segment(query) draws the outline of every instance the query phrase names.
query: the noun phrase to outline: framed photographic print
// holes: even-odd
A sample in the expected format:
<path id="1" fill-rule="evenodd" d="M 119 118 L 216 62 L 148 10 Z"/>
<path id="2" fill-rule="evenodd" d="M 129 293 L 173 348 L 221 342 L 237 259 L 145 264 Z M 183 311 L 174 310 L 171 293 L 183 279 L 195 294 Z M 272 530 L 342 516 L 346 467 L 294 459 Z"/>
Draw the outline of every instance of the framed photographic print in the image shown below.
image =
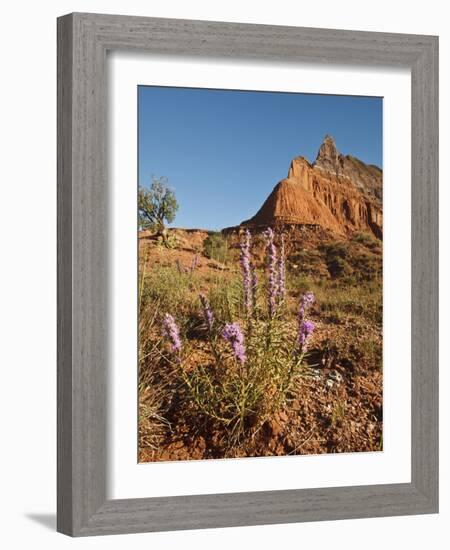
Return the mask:
<path id="1" fill-rule="evenodd" d="M 75 536 L 429 513 L 438 511 L 437 293 L 438 42 L 437 37 L 70 13 L 58 20 L 58 531 Z"/>
<path id="2" fill-rule="evenodd" d="M 139 461 L 150 461 L 375 451 L 382 451 L 382 98 L 291 93 L 141 86 L 138 91 L 139 163 Z M 329 130 L 339 139 L 354 155 L 341 155 Z M 171 176 L 154 176 L 148 184 L 145 176 L 153 171 Z"/>

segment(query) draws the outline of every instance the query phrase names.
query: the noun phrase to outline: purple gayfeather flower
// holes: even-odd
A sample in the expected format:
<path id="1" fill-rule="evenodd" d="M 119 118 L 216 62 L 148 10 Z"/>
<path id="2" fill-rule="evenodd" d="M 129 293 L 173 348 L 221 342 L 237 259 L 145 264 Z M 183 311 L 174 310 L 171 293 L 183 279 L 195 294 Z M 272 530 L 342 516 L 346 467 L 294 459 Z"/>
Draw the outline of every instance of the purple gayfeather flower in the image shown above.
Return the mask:
<path id="1" fill-rule="evenodd" d="M 179 333 L 179 329 L 173 316 L 168 313 L 166 313 L 163 320 L 163 332 L 166 337 L 171 341 L 172 347 L 172 351 L 178 353 L 181 351 L 182 345 Z"/>
<path id="2" fill-rule="evenodd" d="M 307 340 L 314 330 L 315 326 L 313 322 L 308 320 L 303 320 L 299 328 L 299 342 L 300 350 L 303 351 L 306 349 Z"/>
<path id="3" fill-rule="evenodd" d="M 282 235 L 281 240 L 280 255 L 278 265 L 278 296 L 281 303 L 285 297 L 286 288 L 286 284 L 285 280 L 286 276 L 285 253 L 285 248 L 284 235 Z"/>
<path id="4" fill-rule="evenodd" d="M 313 293 L 309 291 L 307 292 L 301 296 L 298 317 L 300 323 L 304 318 L 306 313 L 309 308 L 315 301 L 315 297 Z"/>
<path id="5" fill-rule="evenodd" d="M 311 292 L 307 292 L 302 295 L 300 301 L 300 305 L 298 315 L 298 343 L 301 351 L 303 352 L 306 348 L 306 343 L 308 338 L 314 329 L 314 323 L 306 319 L 306 315 L 307 311 L 311 306 L 315 300 L 314 294 Z"/>
<path id="6" fill-rule="evenodd" d="M 243 280 L 244 300 L 245 307 L 247 314 L 251 315 L 252 309 L 252 281 L 250 258 L 250 250 L 251 236 L 249 230 L 246 230 L 245 235 L 245 239 L 241 242 L 240 247 L 241 252 L 240 257 L 240 262 L 242 273 Z"/>
<path id="7" fill-rule="evenodd" d="M 269 315 L 271 318 L 274 316 L 276 308 L 276 300 L 278 293 L 277 260 L 277 254 L 274 242 L 274 233 L 272 229 L 268 228 L 265 233 L 267 243 L 268 257 L 269 279 L 268 299 Z"/>
<path id="8" fill-rule="evenodd" d="M 204 317 L 209 330 L 211 332 L 213 328 L 214 320 L 214 315 L 209 302 L 205 295 L 201 294 L 200 293 L 200 298 L 202 306 L 203 312 Z"/>
<path id="9" fill-rule="evenodd" d="M 244 343 L 244 336 L 241 329 L 237 323 L 227 323 L 224 327 L 221 334 L 224 339 L 231 345 L 234 354 L 237 360 L 244 364 L 246 360 L 246 351 Z"/>

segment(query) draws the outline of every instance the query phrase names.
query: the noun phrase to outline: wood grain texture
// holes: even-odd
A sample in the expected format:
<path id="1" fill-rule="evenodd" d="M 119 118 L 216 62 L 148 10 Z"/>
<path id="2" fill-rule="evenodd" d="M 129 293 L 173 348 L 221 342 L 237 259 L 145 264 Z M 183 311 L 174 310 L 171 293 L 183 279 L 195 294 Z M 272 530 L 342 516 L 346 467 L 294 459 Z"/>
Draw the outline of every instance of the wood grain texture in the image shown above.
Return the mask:
<path id="1" fill-rule="evenodd" d="M 432 500 L 437 509 L 438 503 L 438 307 L 438 136 L 438 41 L 434 40 L 421 54 L 412 67 L 412 218 L 412 297 L 412 315 L 411 320 L 412 356 L 412 477 L 415 487 Z"/>
<path id="2" fill-rule="evenodd" d="M 72 209 L 71 178 L 72 162 L 72 103 L 71 99 L 72 79 L 72 19 L 69 17 L 58 20 L 58 47 L 57 70 L 58 94 L 58 134 L 57 175 L 58 179 L 57 192 L 58 215 L 57 224 L 57 274 L 58 280 L 57 313 L 58 320 L 57 329 L 57 361 L 58 365 L 57 380 L 58 403 L 57 408 L 58 441 L 57 450 L 57 529 L 68 533 L 72 523 L 72 503 L 73 499 L 72 468 L 72 446 L 71 442 L 72 424 L 72 386 L 71 382 L 72 362 L 72 291 L 71 287 L 72 273 L 72 233 L 71 229 Z"/>
<path id="3" fill-rule="evenodd" d="M 438 37 L 334 30 L 88 14 L 69 14 L 58 21 L 58 531 L 74 536 L 295 522 L 394 515 L 433 513 L 438 511 L 438 254 Z M 109 194 L 106 170 L 106 51 L 124 49 L 181 56 L 221 56 L 237 60 L 245 58 L 286 62 L 380 65 L 410 67 L 412 77 L 412 482 L 401 484 L 120 500 L 107 500 L 106 412 L 108 359 L 108 234 Z"/>

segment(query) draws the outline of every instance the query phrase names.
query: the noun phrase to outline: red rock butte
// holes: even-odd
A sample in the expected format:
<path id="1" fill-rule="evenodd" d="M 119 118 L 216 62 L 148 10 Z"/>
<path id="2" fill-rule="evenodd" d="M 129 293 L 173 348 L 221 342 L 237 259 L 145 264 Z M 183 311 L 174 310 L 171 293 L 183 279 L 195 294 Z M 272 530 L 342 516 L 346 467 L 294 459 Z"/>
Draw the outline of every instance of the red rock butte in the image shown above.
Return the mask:
<path id="1" fill-rule="evenodd" d="M 356 158 L 349 155 L 344 156 L 338 152 L 333 138 L 327 135 L 321 145 L 316 160 L 311 164 L 306 158 L 299 156 L 292 160 L 287 177 L 277 184 L 258 212 L 252 218 L 241 223 L 241 227 L 260 228 L 270 226 L 298 225 L 319 226 L 340 235 L 346 235 L 355 231 L 363 231 L 373 233 L 378 239 L 382 239 L 382 170 L 374 165 L 368 165 Z"/>

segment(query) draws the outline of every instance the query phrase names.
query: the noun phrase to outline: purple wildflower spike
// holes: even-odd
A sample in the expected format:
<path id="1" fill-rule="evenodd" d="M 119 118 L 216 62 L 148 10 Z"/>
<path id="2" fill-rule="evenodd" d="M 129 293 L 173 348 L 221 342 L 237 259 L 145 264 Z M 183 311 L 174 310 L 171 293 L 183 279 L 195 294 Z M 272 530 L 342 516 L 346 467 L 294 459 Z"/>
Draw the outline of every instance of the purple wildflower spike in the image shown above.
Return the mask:
<path id="1" fill-rule="evenodd" d="M 303 320 L 307 311 L 311 305 L 315 302 L 315 297 L 313 293 L 309 291 L 302 295 L 300 300 L 300 304 L 298 318 L 299 316 L 299 322 Z"/>
<path id="2" fill-rule="evenodd" d="M 307 341 L 310 336 L 314 330 L 315 326 L 313 322 L 309 320 L 303 320 L 299 328 L 299 335 L 298 337 L 300 349 L 302 352 L 306 350 Z"/>
<path id="3" fill-rule="evenodd" d="M 269 279 L 268 301 L 269 311 L 269 316 L 273 318 L 276 308 L 276 299 L 278 294 L 277 259 L 277 254 L 274 242 L 274 231 L 269 227 L 265 232 L 267 243 L 268 257 Z"/>
<path id="4" fill-rule="evenodd" d="M 315 295 L 311 292 L 307 292 L 302 295 L 300 301 L 300 305 L 298 315 L 298 343 L 299 347 L 302 352 L 306 350 L 306 344 L 309 337 L 312 333 L 314 329 L 314 323 L 306 319 L 306 314 L 308 310 L 315 301 Z"/>
<path id="5" fill-rule="evenodd" d="M 172 347 L 172 352 L 178 353 L 181 351 L 182 345 L 179 333 L 179 329 L 173 316 L 168 313 L 166 313 L 164 317 L 163 324 L 163 332 L 166 337 L 171 341 Z"/>
<path id="6" fill-rule="evenodd" d="M 213 313 L 209 302 L 205 295 L 201 294 L 200 293 L 200 298 L 202 306 L 204 318 L 210 332 L 212 332 L 214 321 L 214 315 Z"/>
<path id="7" fill-rule="evenodd" d="M 286 288 L 286 284 L 285 280 L 286 276 L 285 253 L 285 246 L 284 235 L 282 235 L 281 238 L 280 255 L 278 265 L 278 297 L 280 302 L 284 301 L 285 297 Z"/>
<path id="8" fill-rule="evenodd" d="M 234 355 L 241 363 L 245 363 L 246 359 L 246 351 L 244 343 L 244 336 L 238 324 L 234 323 L 229 323 L 224 326 L 221 334 L 224 339 L 231 345 Z"/>
<path id="9" fill-rule="evenodd" d="M 250 250 L 251 236 L 249 230 L 246 230 L 245 235 L 245 239 L 241 242 L 240 247 L 241 251 L 240 258 L 240 262 L 242 273 L 243 280 L 244 298 L 244 303 L 247 314 L 251 315 L 252 309 L 252 279 L 250 259 Z"/>

